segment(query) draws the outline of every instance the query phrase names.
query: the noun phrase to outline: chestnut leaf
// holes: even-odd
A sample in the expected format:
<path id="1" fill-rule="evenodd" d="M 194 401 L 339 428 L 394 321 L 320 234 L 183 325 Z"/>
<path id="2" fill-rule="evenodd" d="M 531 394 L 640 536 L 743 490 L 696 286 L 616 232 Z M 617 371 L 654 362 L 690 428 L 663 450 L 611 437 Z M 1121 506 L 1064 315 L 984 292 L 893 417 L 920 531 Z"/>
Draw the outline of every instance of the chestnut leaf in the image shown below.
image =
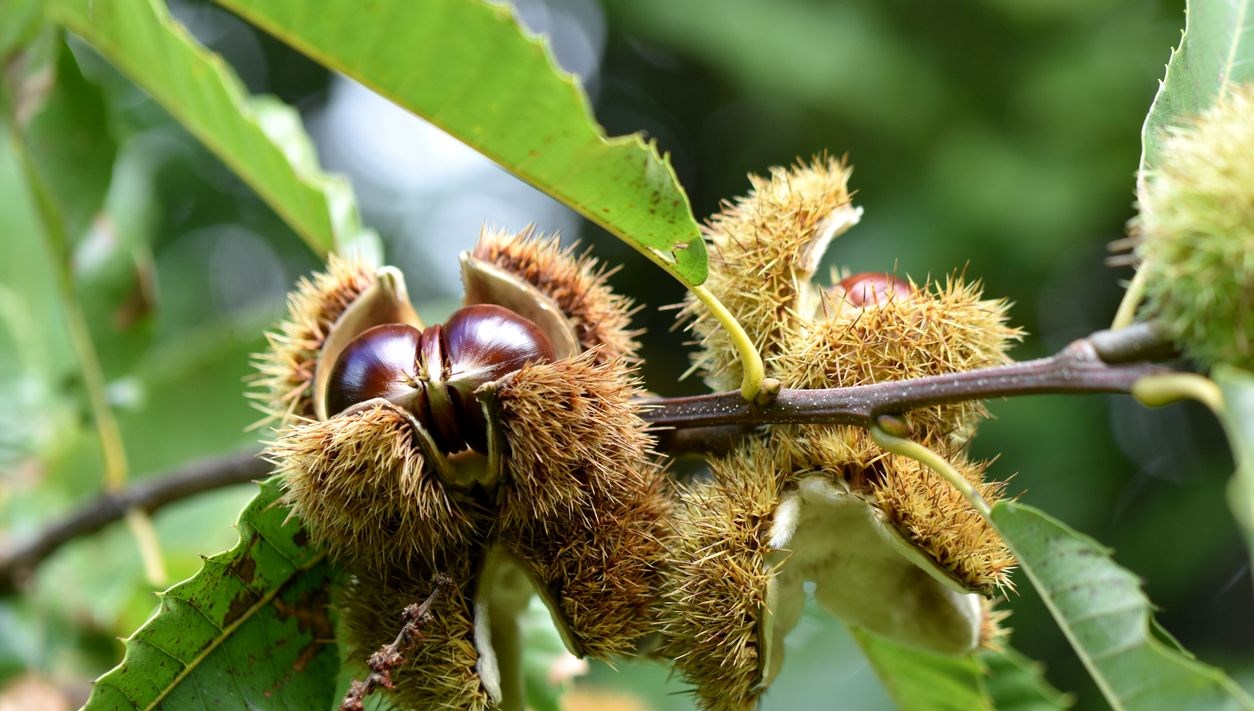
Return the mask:
<path id="1" fill-rule="evenodd" d="M 246 183 L 320 256 L 332 250 L 359 252 L 372 259 L 378 256 L 377 236 L 361 224 L 351 188 L 343 178 L 322 173 L 296 111 L 276 99 L 250 97 L 239 78 L 220 57 L 204 48 L 172 16 L 160 0 L 113 0 L 103 3 L 90 0 L 50 0 L 46 8 L 51 18 L 85 39 L 111 63 L 148 93 Z"/>
<path id="2" fill-rule="evenodd" d="M 1052 687 L 1044 677 L 1042 666 L 1009 647 L 998 651 L 988 650 L 961 656 L 944 655 L 897 643 L 863 629 L 851 627 L 850 632 L 892 699 L 902 711 L 1050 711 L 1068 709 L 1074 700 Z"/>
<path id="3" fill-rule="evenodd" d="M 572 76 L 558 67 L 544 41 L 525 32 L 509 7 L 479 0 L 429 0 L 422 2 L 363 2 L 359 0 L 320 0 L 315 6 L 304 0 L 218 0 L 227 8 L 327 67 L 348 76 L 425 119 L 630 244 L 689 286 L 705 281 L 707 262 L 704 244 L 688 200 L 667 157 L 639 134 L 608 138 L 592 116 L 588 98 Z"/>
<path id="4" fill-rule="evenodd" d="M 1021 570 L 1029 579 L 1112 709 L 1131 711 L 1239 709 L 1254 711 L 1254 700 L 1220 670 L 1197 660 L 1166 635 L 1152 616 L 1152 606 L 1141 587 L 1140 578 L 1116 564 L 1107 548 L 1037 509 L 1005 499 L 994 505 L 988 517 L 1018 557 Z"/>
<path id="5" fill-rule="evenodd" d="M 206 558 L 201 572 L 162 593 L 159 611 L 125 641 L 126 651 L 122 663 L 97 680 L 84 711 L 200 707 L 290 709 L 328 708 L 332 702 L 339 663 L 328 599 L 333 570 L 321 551 L 307 545 L 307 535 L 298 520 L 289 517 L 287 508 L 276 505 L 281 493 L 279 481 L 271 478 L 241 514 L 237 524 L 241 541 L 228 551 Z"/>
<path id="6" fill-rule="evenodd" d="M 972 655 L 956 656 L 939 654 L 900 644 L 857 627 L 851 627 L 850 632 L 892 699 L 902 711 L 995 711 L 992 700 L 982 687 L 982 670 Z"/>
<path id="7" fill-rule="evenodd" d="M 1025 656 L 1012 648 L 1007 647 L 998 651 L 986 650 L 976 655 L 976 661 L 981 665 L 983 672 L 982 685 L 998 711 L 1044 711 L 1070 708 L 1076 700 L 1053 687 L 1045 677 L 1043 665 Z"/>
<path id="8" fill-rule="evenodd" d="M 1142 129 L 1142 154 L 1138 174 L 1138 196 L 1143 204 L 1146 177 L 1155 167 L 1169 129 L 1178 126 L 1209 108 L 1233 85 L 1254 80 L 1254 37 L 1249 18 L 1254 15 L 1254 0 L 1231 0 L 1224 2 L 1210 2 L 1206 0 L 1188 0 L 1186 7 L 1186 26 L 1179 45 L 1171 54 L 1164 78 L 1150 108 Z"/>

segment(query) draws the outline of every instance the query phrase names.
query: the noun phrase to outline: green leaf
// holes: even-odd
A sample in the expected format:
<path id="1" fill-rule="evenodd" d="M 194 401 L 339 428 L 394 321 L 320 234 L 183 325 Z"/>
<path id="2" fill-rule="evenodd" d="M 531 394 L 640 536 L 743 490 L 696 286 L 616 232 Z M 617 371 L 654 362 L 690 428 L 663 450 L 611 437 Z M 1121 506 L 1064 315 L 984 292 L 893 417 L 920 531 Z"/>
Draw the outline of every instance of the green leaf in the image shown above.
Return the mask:
<path id="1" fill-rule="evenodd" d="M 1157 162 L 1167 130 L 1204 111 L 1217 101 L 1232 84 L 1254 80 L 1254 11 L 1249 0 L 1227 0 L 1220 2 L 1205 0 L 1187 0 L 1186 25 L 1179 47 L 1173 50 L 1163 80 L 1142 127 L 1142 154 L 1138 178 L 1138 193 L 1142 192 L 1147 171 L 1152 171 Z"/>
<path id="2" fill-rule="evenodd" d="M 850 631 L 896 704 L 904 711 L 964 710 L 1031 711 L 1058 711 L 1071 707 L 1071 699 L 1051 686 L 1043 677 L 1040 665 L 1012 649 L 991 651 L 960 657 L 937 654 L 901 645 L 861 629 L 850 627 Z"/>
<path id="3" fill-rule="evenodd" d="M 126 654 L 121 664 L 98 679 L 84 710 L 220 708 L 311 709 L 328 708 L 331 702 L 339 663 L 328 605 L 332 572 L 322 553 L 306 546 L 306 533 L 296 520 L 288 520 L 288 510 L 276 504 L 281 494 L 278 481 L 271 478 L 241 515 L 237 525 L 241 541 L 229 551 L 207 558 L 200 573 L 162 593 L 158 613 L 126 640 Z"/>
<path id="4" fill-rule="evenodd" d="M 0 5 L 0 64 L 6 64 L 10 54 L 35 38 L 40 31 L 41 23 L 40 0 L 8 0 Z"/>
<path id="5" fill-rule="evenodd" d="M 1245 533 L 1248 547 L 1254 557 L 1254 374 L 1234 367 L 1221 365 L 1214 368 L 1212 375 L 1224 393 L 1225 409 L 1222 418 L 1237 464 L 1237 470 L 1229 485 L 1228 494 L 1230 505 L 1238 522 Z"/>
<path id="6" fill-rule="evenodd" d="M 997 652 L 991 651 L 982 652 L 977 657 L 985 670 L 984 686 L 997 711 L 1054 711 L 1070 708 L 1074 702 L 1071 697 L 1058 691 L 1044 678 L 1041 664 L 1026 657 L 1013 649 L 1008 648 Z"/>
<path id="7" fill-rule="evenodd" d="M 378 0 L 219 0 L 225 6 L 323 64 L 357 80 L 431 122 L 627 242 L 691 286 L 705 281 L 707 256 L 691 208 L 669 162 L 639 135 L 608 139 L 592 117 L 587 98 L 570 75 L 560 71 L 541 40 L 524 34 L 509 7 L 476 0 L 427 0 L 423 2 L 385 2 Z"/>
<path id="8" fill-rule="evenodd" d="M 102 207 L 110 182 L 117 145 L 107 126 L 105 101 L 101 88 L 85 79 L 70 49 L 62 39 L 57 39 L 55 61 L 55 84 L 39 109 L 24 130 L 31 156 L 47 184 L 60 212 L 66 234 L 73 244 L 81 240 Z"/>
<path id="9" fill-rule="evenodd" d="M 1164 643 L 1153 631 L 1151 606 L 1134 574 L 1116 564 L 1103 546 L 1032 507 L 1004 500 L 994 505 L 989 518 L 1018 558 L 1022 568 L 1113 709 L 1133 711 L 1208 711 L 1216 709 L 1254 709 L 1254 701 L 1221 672 Z"/>
<path id="10" fill-rule="evenodd" d="M 4 235 L 4 256 L 0 261 L 0 403 L 0 471 L 16 471 L 17 462 L 52 444 L 73 417 L 73 403 L 58 386 L 75 372 L 73 353 L 64 329 L 58 279 L 41 232 L 41 226 L 20 160 L 13 150 L 17 142 L 6 127 L 0 126 L 0 195 L 4 195 L 4 209 L 0 209 L 0 235 Z M 8 528 L 12 523 L 5 513 L 0 513 Z"/>
<path id="11" fill-rule="evenodd" d="M 50 16 L 85 39 L 147 92 L 248 184 L 320 255 L 330 250 L 358 250 L 373 258 L 378 251 L 376 235 L 361 226 L 349 183 L 342 178 L 321 172 L 294 110 L 273 99 L 251 99 L 238 78 L 221 58 L 199 45 L 158 0 L 48 0 Z"/>
<path id="12" fill-rule="evenodd" d="M 890 696 L 902 711 L 993 711 L 994 707 L 983 687 L 983 668 L 973 657 L 942 655 L 901 645 L 869 632 L 851 626 L 850 631 L 883 683 Z"/>

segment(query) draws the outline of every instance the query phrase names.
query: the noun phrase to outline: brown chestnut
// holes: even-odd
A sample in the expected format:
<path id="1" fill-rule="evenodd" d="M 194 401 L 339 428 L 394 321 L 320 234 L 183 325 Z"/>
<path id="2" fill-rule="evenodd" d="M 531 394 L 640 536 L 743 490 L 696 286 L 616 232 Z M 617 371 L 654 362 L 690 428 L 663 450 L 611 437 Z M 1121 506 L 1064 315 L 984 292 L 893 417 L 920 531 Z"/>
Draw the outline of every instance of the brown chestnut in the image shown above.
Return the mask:
<path id="1" fill-rule="evenodd" d="M 913 292 L 912 286 L 907 282 L 887 273 L 866 272 L 852 275 L 840 281 L 838 286 L 843 290 L 843 297 L 852 305 L 861 307 L 886 303 L 896 296 L 909 297 Z"/>
<path id="2" fill-rule="evenodd" d="M 330 413 L 338 413 L 355 404 L 377 397 L 381 397 L 412 409 L 408 400 L 413 398 L 418 390 L 420 368 L 417 355 L 422 334 L 417 328 L 403 324 L 384 324 L 367 329 L 348 344 L 339 355 L 331 374 L 330 386 L 327 392 L 327 408 Z"/>
<path id="3" fill-rule="evenodd" d="M 386 324 L 366 330 L 344 348 L 331 372 L 327 395 L 328 411 L 334 414 L 369 399 L 382 397 L 407 409 L 429 432 L 441 451 L 452 453 L 468 448 L 487 453 L 487 424 L 474 390 L 521 368 L 527 363 L 554 360 L 554 346 L 535 323 L 505 308 L 485 303 L 458 309 L 445 324 L 431 326 L 421 331 L 404 324 Z"/>

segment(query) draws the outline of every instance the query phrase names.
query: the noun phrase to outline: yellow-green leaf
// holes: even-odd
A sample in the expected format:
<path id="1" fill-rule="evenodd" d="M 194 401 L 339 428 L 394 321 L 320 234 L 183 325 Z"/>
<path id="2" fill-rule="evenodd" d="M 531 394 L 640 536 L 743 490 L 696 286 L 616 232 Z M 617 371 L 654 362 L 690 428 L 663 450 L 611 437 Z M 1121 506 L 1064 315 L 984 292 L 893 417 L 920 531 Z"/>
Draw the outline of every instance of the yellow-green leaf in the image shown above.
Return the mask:
<path id="1" fill-rule="evenodd" d="M 50 17 L 81 36 L 148 93 L 246 182 L 320 255 L 330 250 L 361 252 L 372 258 L 377 256 L 377 237 L 360 223 L 351 188 L 343 178 L 323 173 L 317 166 L 311 146 L 293 109 L 274 99 L 257 100 L 249 96 L 236 75 L 220 57 L 204 48 L 172 17 L 161 0 L 47 0 Z"/>
<path id="2" fill-rule="evenodd" d="M 850 632 L 875 670 L 890 696 L 902 711 L 995 711 L 992 702 L 982 686 L 982 669 L 972 656 L 951 656 L 921 650 L 902 645 L 861 629 L 851 627 Z"/>
<path id="3" fill-rule="evenodd" d="M 624 240 L 691 286 L 705 281 L 707 256 L 686 195 L 679 185 L 668 159 L 638 134 L 609 139 L 592 117 L 587 97 L 569 74 L 559 70 L 543 41 L 524 32 L 509 7 L 479 0 L 424 0 L 420 2 L 388 2 L 376 0 L 218 0 L 223 5 L 330 68 L 350 76 L 439 127 Z"/>
<path id="4" fill-rule="evenodd" d="M 1147 171 L 1152 171 L 1158 160 L 1163 141 L 1169 128 L 1178 126 L 1209 108 L 1235 83 L 1254 80 L 1254 8 L 1251 0 L 1188 0 L 1186 7 L 1186 25 L 1179 47 L 1172 52 L 1163 80 L 1147 115 L 1142 130 L 1142 154 L 1138 180 L 1138 192 L 1142 191 Z"/>

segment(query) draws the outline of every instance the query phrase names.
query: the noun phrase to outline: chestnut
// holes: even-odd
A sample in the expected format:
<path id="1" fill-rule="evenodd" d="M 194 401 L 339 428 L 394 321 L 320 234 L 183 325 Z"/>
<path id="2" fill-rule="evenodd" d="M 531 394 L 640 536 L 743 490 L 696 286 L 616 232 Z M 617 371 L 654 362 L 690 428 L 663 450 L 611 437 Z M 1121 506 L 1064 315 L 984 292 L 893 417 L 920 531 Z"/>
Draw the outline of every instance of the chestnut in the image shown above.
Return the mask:
<path id="1" fill-rule="evenodd" d="M 865 272 L 852 275 L 840 281 L 838 285 L 843 291 L 843 297 L 852 305 L 862 307 L 886 303 L 896 296 L 907 297 L 912 294 L 913 288 L 909 283 L 890 274 L 875 272 Z"/>
<path id="2" fill-rule="evenodd" d="M 430 434 L 442 452 L 451 453 L 469 448 L 484 454 L 487 449 L 487 422 L 474 393 L 479 387 L 522 368 L 527 363 L 555 360 L 555 350 L 550 340 L 535 323 L 503 307 L 490 304 L 478 304 L 457 309 L 446 323 L 421 330 L 405 324 L 383 324 L 364 331 L 344 348 L 331 371 L 327 393 L 328 412 L 335 415 L 352 406 L 374 398 L 384 398 L 407 409 Z"/>

